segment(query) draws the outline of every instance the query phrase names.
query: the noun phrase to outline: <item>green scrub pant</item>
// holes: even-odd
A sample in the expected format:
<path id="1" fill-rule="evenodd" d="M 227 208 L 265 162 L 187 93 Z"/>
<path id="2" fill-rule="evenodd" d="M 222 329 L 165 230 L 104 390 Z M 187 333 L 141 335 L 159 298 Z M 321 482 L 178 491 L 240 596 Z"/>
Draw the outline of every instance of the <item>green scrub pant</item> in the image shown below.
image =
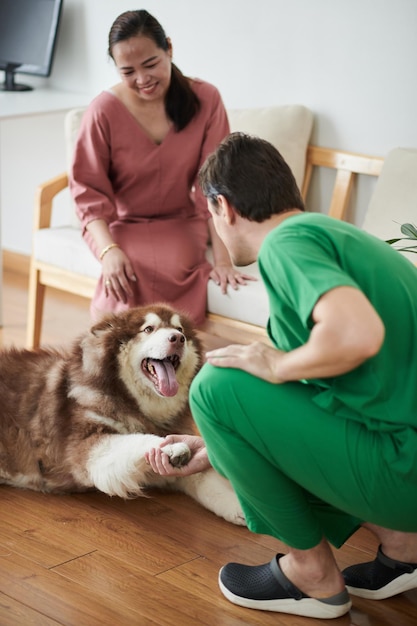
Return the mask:
<path id="1" fill-rule="evenodd" d="M 300 383 L 271 384 L 239 370 L 219 368 L 206 364 L 194 380 L 190 392 L 191 407 L 194 418 L 207 447 L 209 459 L 215 469 L 230 480 L 242 506 L 248 527 L 252 532 L 274 536 L 289 546 L 299 549 L 308 549 L 317 545 L 323 537 L 339 548 L 364 520 L 386 528 L 413 532 L 417 531 L 417 428 L 387 425 L 379 431 L 369 430 L 360 422 L 334 416 L 316 405 L 311 398 L 318 392 L 314 387 Z"/>

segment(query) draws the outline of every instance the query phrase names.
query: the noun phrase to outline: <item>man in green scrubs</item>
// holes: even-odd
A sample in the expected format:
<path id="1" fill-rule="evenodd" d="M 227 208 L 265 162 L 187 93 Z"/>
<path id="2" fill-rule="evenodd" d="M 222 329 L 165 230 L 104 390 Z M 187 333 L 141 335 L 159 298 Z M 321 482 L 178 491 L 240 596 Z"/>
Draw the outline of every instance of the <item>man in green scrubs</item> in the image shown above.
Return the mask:
<path id="1" fill-rule="evenodd" d="M 351 608 L 349 593 L 380 600 L 417 586 L 417 268 L 384 242 L 350 225 L 319 214 L 306 213 L 297 185 L 287 164 L 271 143 L 235 132 L 206 160 L 199 177 L 217 231 L 237 266 L 245 266 L 257 259 L 270 301 L 268 331 L 272 344 L 233 345 L 207 353 L 207 362 L 191 387 L 191 408 L 213 467 L 231 481 L 241 503 L 250 531 L 274 536 L 288 546 L 287 554 L 274 556 L 271 563 L 252 567 L 229 562 L 220 572 L 219 587 L 230 601 L 248 607 L 325 618 L 339 617 Z M 375 561 L 339 571 L 329 544 L 339 547 L 363 524 L 377 535 L 381 544 Z"/>
<path id="2" fill-rule="evenodd" d="M 271 344 L 233 345 L 207 353 L 207 362 L 194 380 L 190 392 L 191 409 L 202 437 L 172 435 L 147 457 L 155 472 L 167 475 L 195 473 L 211 465 L 233 483 L 250 531 L 274 536 L 287 546 L 286 554 L 276 554 L 269 563 L 253 566 L 230 563 L 221 568 L 219 579 L 220 591 L 233 603 L 252 608 L 320 618 L 337 618 L 350 610 L 350 594 L 380 600 L 417 587 L 417 268 L 385 243 L 349 224 L 318 214 L 307 213 L 292 173 L 278 151 L 266 141 L 235 132 L 208 158 L 200 173 L 200 183 L 217 231 L 237 266 L 245 266 L 257 259 L 270 302 L 268 329 Z M 380 544 L 375 560 L 339 570 L 329 544 L 339 548 L 362 524 L 378 537 Z M 190 445 L 193 455 L 187 466 L 174 470 L 161 448 L 167 443 L 183 440 Z"/>

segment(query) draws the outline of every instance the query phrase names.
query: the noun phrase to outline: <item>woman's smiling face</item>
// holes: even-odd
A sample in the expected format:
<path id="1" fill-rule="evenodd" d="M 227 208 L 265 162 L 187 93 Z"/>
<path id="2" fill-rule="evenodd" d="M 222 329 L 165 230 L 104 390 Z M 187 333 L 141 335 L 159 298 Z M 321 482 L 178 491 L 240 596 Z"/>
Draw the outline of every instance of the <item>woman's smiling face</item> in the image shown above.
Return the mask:
<path id="1" fill-rule="evenodd" d="M 139 98 L 148 101 L 152 101 L 164 98 L 170 85 L 171 77 L 172 47 L 168 39 L 168 51 L 158 47 L 152 39 L 142 35 L 138 35 L 117 43 L 112 47 L 112 56 L 124 84 L 138 94 Z"/>

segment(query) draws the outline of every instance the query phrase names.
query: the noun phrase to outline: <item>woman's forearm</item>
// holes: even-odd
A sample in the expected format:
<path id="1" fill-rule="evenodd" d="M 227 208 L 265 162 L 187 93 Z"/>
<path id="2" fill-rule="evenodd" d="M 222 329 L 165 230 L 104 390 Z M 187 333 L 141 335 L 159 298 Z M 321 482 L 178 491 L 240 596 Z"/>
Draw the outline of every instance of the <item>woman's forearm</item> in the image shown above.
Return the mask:
<path id="1" fill-rule="evenodd" d="M 105 220 L 99 219 L 95 219 L 87 224 L 86 229 L 93 240 L 97 251 L 97 255 L 100 256 L 101 252 L 104 250 L 114 242 L 108 226 Z"/>

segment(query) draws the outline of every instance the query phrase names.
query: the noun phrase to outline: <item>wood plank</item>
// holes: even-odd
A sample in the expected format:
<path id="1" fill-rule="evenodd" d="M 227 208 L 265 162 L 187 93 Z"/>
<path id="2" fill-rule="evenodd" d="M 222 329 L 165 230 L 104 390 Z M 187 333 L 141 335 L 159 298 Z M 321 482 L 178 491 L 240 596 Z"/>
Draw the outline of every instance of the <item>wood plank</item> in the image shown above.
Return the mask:
<path id="1" fill-rule="evenodd" d="M 111 598 L 96 593 L 83 585 L 67 579 L 36 564 L 13 552 L 6 554 L 0 554 L 0 588 L 1 592 L 43 614 L 48 618 L 66 626 L 102 626 L 106 624 L 114 626 L 131 625 L 137 623 L 137 614 L 130 606 L 120 605 L 115 609 Z"/>
<path id="2" fill-rule="evenodd" d="M 359 598 L 353 598 L 353 607 L 351 613 L 352 624 L 359 626 L 416 626 L 417 622 L 417 595 L 414 590 L 384 601 L 372 601 Z"/>
<path id="3" fill-rule="evenodd" d="M 362 558 L 358 558 L 360 559 L 355 562 L 360 562 L 370 560 L 374 558 L 378 548 L 379 542 L 375 536 L 368 530 L 364 528 L 360 528 L 345 544 L 349 546 L 353 546 L 364 553 Z"/>
<path id="4" fill-rule="evenodd" d="M 8 596 L 3 593 L 0 593 L 0 618 L 1 626 L 59 626 L 60 622 L 49 618 L 43 614 Z"/>
<path id="5" fill-rule="evenodd" d="M 195 596 L 193 585 L 187 584 L 183 586 L 174 585 L 160 576 L 152 577 L 135 568 L 131 562 L 125 563 L 112 557 L 97 552 L 88 556 L 60 566 L 56 570 L 62 575 L 74 581 L 78 581 L 98 594 L 110 597 L 115 608 L 122 604 L 129 603 L 130 607 L 147 623 L 154 618 L 162 626 L 171 626 L 176 623 L 184 626 L 228 624 L 227 614 L 237 623 L 229 604 L 218 593 L 214 594 Z M 239 623 L 255 624 L 252 620 Z"/>
<path id="6" fill-rule="evenodd" d="M 130 524 L 137 526 L 139 520 L 141 533 L 153 532 L 177 545 L 184 545 L 193 553 L 200 556 L 204 556 L 214 561 L 219 567 L 224 564 L 224 559 L 233 560 L 238 560 L 252 564 L 262 563 L 271 558 L 271 549 L 277 551 L 277 547 L 282 549 L 283 545 L 273 538 L 264 536 L 256 536 L 245 527 L 237 526 L 226 521 L 203 508 L 197 503 L 184 494 L 168 492 L 164 493 L 152 491 L 152 500 L 165 505 L 156 516 L 141 515 L 141 501 L 128 501 L 128 507 L 121 511 L 119 502 L 114 498 L 106 501 L 106 511 L 110 516 L 110 509 L 114 517 L 129 528 Z M 89 503 L 96 502 L 97 506 L 101 507 L 101 494 L 76 495 L 76 499 L 88 497 Z"/>
<path id="7" fill-rule="evenodd" d="M 64 497 L 71 503 L 71 496 L 56 496 L 21 490 L 10 487 L 2 486 L 1 491 L 0 526 L 0 543 L 3 548 L 12 550 L 47 568 L 88 553 L 96 548 L 95 543 L 76 533 L 69 533 L 68 522 L 71 518 L 77 518 L 77 512 L 71 506 L 67 511 L 63 506 Z"/>
<path id="8" fill-rule="evenodd" d="M 154 574 L 199 556 L 183 543 L 175 542 L 150 525 L 141 525 L 141 503 L 144 505 L 143 515 L 148 519 L 154 519 L 158 512 L 165 510 L 161 504 L 142 498 L 135 515 L 125 515 L 132 501 L 125 502 L 116 498 L 113 508 L 113 500 L 103 494 L 97 494 L 96 506 L 89 505 L 89 497 L 94 494 L 86 494 L 84 499 L 77 500 L 73 495 L 59 496 L 19 490 L 2 486 L 2 507 L 0 511 L 0 545 L 13 550 L 28 559 L 48 568 L 98 549 L 122 559 L 134 557 L 145 571 Z"/>

